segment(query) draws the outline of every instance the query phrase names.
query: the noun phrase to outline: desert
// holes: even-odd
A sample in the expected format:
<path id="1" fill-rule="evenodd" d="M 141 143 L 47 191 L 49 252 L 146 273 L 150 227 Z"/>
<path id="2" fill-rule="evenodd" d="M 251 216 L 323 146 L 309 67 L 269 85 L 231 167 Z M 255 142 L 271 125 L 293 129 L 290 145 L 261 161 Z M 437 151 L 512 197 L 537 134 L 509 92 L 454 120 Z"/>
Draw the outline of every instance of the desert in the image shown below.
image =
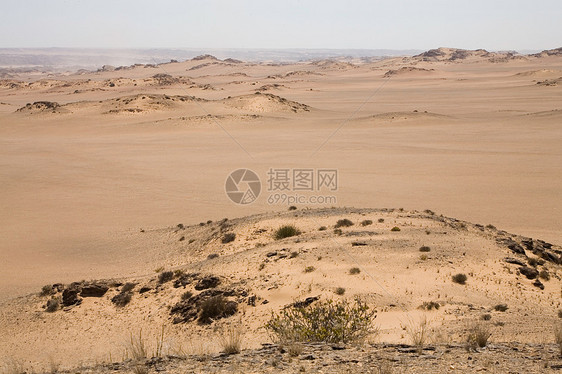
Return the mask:
<path id="1" fill-rule="evenodd" d="M 562 332 L 556 333 L 561 320 L 562 208 L 562 48 L 527 54 L 442 47 L 400 57 L 344 57 L 286 62 L 247 61 L 204 54 L 190 59 L 60 72 L 7 71 L 0 81 L 0 336 L 1 361 L 7 373 L 34 372 L 228 372 L 517 373 L 558 372 L 562 367 Z M 273 316 L 330 305 L 369 306 L 369 329 L 360 339 L 315 341 L 285 340 L 272 326 Z M 274 169 L 337 170 L 338 188 L 322 191 L 330 197 L 325 204 L 273 202 L 267 173 Z M 225 191 L 225 180 L 236 169 L 251 169 L 261 179 L 261 192 L 251 204 L 234 204 Z M 220 303 L 219 312 L 206 316 L 210 301 Z"/>

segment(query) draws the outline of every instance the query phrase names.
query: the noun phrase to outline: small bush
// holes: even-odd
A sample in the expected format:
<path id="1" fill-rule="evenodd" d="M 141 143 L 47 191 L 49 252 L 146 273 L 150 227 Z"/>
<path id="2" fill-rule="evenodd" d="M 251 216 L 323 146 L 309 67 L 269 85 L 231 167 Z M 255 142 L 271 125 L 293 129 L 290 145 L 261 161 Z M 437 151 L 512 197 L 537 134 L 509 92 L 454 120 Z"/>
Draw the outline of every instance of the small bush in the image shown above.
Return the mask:
<path id="1" fill-rule="evenodd" d="M 341 287 L 337 287 L 334 292 L 338 295 L 342 296 L 343 295 L 345 294 L 346 290 L 345 288 Z"/>
<path id="2" fill-rule="evenodd" d="M 326 226 L 322 226 L 320 227 L 319 227 L 318 231 L 323 231 L 327 230 L 327 227 Z"/>
<path id="3" fill-rule="evenodd" d="M 219 257 L 220 256 L 216 253 L 211 253 L 213 254 L 209 254 L 207 257 L 207 259 L 211 260 Z"/>
<path id="4" fill-rule="evenodd" d="M 51 285 L 46 285 L 42 287 L 40 294 L 40 296 L 48 296 L 53 294 L 54 292 L 53 286 Z"/>
<path id="5" fill-rule="evenodd" d="M 226 317 L 230 316 L 236 313 L 237 309 L 237 303 L 229 301 L 221 295 L 217 296 L 211 297 L 204 301 L 201 305 L 201 311 L 199 317 L 199 322 L 204 324 L 211 323 L 215 319 Z"/>
<path id="6" fill-rule="evenodd" d="M 508 308 L 509 307 L 505 304 L 498 304 L 493 307 L 493 309 L 496 311 L 505 312 Z"/>
<path id="7" fill-rule="evenodd" d="M 432 249 L 428 246 L 421 246 L 419 249 L 420 252 L 430 252 L 431 250 Z"/>
<path id="8" fill-rule="evenodd" d="M 560 322 L 559 322 L 555 325 L 554 332 L 555 341 L 559 348 L 560 353 L 562 356 L 562 323 Z"/>
<path id="9" fill-rule="evenodd" d="M 52 313 L 60 309 L 60 301 L 56 298 L 52 298 L 47 301 L 45 311 L 46 309 L 46 312 Z"/>
<path id="10" fill-rule="evenodd" d="M 354 267 L 350 269 L 349 272 L 350 275 L 355 275 L 360 273 L 361 271 L 358 267 Z"/>
<path id="11" fill-rule="evenodd" d="M 536 267 L 538 264 L 538 260 L 535 258 L 529 258 L 528 260 L 528 264 L 533 267 Z"/>
<path id="12" fill-rule="evenodd" d="M 539 278 L 544 279 L 542 280 L 549 281 L 550 279 L 550 275 L 548 271 L 549 270 L 544 269 L 539 272 Z"/>
<path id="13" fill-rule="evenodd" d="M 224 353 L 229 354 L 236 354 L 240 353 L 242 344 L 243 336 L 243 330 L 241 325 L 235 325 L 233 324 L 220 333 L 220 344 Z"/>
<path id="14" fill-rule="evenodd" d="M 481 317 L 482 320 L 487 321 L 491 320 L 492 316 L 491 314 L 487 313 L 485 315 L 484 313 Z"/>
<path id="15" fill-rule="evenodd" d="M 371 220 L 364 220 L 361 222 L 361 226 L 367 226 L 372 224 L 374 222 Z"/>
<path id="16" fill-rule="evenodd" d="M 390 230 L 393 232 L 398 232 L 402 230 L 398 227 L 396 226 L 395 226 Z"/>
<path id="17" fill-rule="evenodd" d="M 385 220 L 383 218 L 379 218 L 378 221 L 378 223 L 384 223 Z"/>
<path id="18" fill-rule="evenodd" d="M 490 224 L 486 225 L 486 227 L 487 229 L 496 230 L 496 227 L 494 225 Z"/>
<path id="19" fill-rule="evenodd" d="M 467 280 L 467 276 L 465 274 L 459 273 L 457 274 L 452 276 L 452 281 L 455 283 L 463 285 L 465 284 Z"/>
<path id="20" fill-rule="evenodd" d="M 137 284 L 130 282 L 128 282 L 124 284 L 121 289 L 121 292 L 128 292 L 133 290 L 136 285 Z"/>
<path id="21" fill-rule="evenodd" d="M 440 308 L 440 304 L 437 302 L 432 301 L 428 302 L 423 302 L 423 304 L 418 308 L 430 311 L 434 309 L 437 310 Z"/>
<path id="22" fill-rule="evenodd" d="M 405 327 L 406 332 L 408 335 L 412 344 L 417 348 L 417 353 L 421 354 L 426 343 L 429 337 L 429 324 L 426 317 L 424 316 L 416 323 L 412 321 Z"/>
<path id="23" fill-rule="evenodd" d="M 334 229 L 334 234 L 338 235 L 342 235 L 343 233 L 343 231 L 342 230 L 338 228 L 339 229 Z"/>
<path id="24" fill-rule="evenodd" d="M 305 273 L 309 273 L 314 271 L 317 269 L 313 266 L 309 266 L 305 267 L 304 271 Z"/>
<path id="25" fill-rule="evenodd" d="M 290 211 L 298 210 L 297 209 L 297 207 L 295 206 L 291 206 L 287 209 Z"/>
<path id="26" fill-rule="evenodd" d="M 420 254 L 420 260 L 425 261 L 429 258 L 428 257 L 426 254 L 422 254 L 421 256 Z"/>
<path id="27" fill-rule="evenodd" d="M 172 280 L 174 276 L 174 273 L 171 271 L 164 271 L 159 274 L 158 279 L 159 283 L 162 284 Z"/>
<path id="28" fill-rule="evenodd" d="M 347 300 L 335 301 L 331 300 L 319 301 L 304 307 L 291 307 L 283 309 L 279 314 L 272 313 L 271 319 L 265 326 L 279 342 L 314 342 L 337 343 L 347 343 L 361 340 L 370 334 L 376 331 L 373 325 L 373 321 L 376 316 L 376 311 L 371 311 L 367 305 L 359 299 L 355 299 L 354 303 Z"/>
<path id="29" fill-rule="evenodd" d="M 236 236 L 236 234 L 234 233 L 227 233 L 222 237 L 221 242 L 224 244 L 229 243 L 235 240 Z"/>
<path id="30" fill-rule="evenodd" d="M 289 258 L 294 258 L 298 257 L 299 253 L 296 251 L 294 251 L 290 253 Z"/>
<path id="31" fill-rule="evenodd" d="M 190 291 L 188 291 L 184 292 L 181 296 L 181 300 L 184 301 L 190 299 L 193 295 L 194 294 Z"/>
<path id="32" fill-rule="evenodd" d="M 301 233 L 299 229 L 298 229 L 293 225 L 284 225 L 277 229 L 274 234 L 274 239 L 278 240 L 299 235 Z"/>
<path id="33" fill-rule="evenodd" d="M 131 300 L 132 296 L 132 292 L 120 292 L 120 293 L 114 296 L 111 300 L 117 307 L 123 307 L 127 305 Z"/>
<path id="34" fill-rule="evenodd" d="M 351 220 L 347 219 L 339 219 L 334 227 L 337 228 L 344 227 L 348 227 L 353 226 L 353 222 Z"/>
<path id="35" fill-rule="evenodd" d="M 488 340 L 492 334 L 491 334 L 490 330 L 489 325 L 482 323 L 476 323 L 469 328 L 467 339 L 468 347 L 471 349 L 476 349 L 477 347 L 484 348 L 488 344 Z"/>

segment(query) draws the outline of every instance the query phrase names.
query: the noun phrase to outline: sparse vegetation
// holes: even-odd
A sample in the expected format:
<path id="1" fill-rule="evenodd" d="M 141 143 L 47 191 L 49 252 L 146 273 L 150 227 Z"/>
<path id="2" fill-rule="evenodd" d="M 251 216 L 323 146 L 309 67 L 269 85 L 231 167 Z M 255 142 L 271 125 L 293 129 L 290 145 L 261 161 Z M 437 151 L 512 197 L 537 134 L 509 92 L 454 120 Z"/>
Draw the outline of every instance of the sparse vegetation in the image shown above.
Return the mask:
<path id="1" fill-rule="evenodd" d="M 313 266 L 309 266 L 305 267 L 304 271 L 305 273 L 309 273 L 314 271 L 317 269 Z"/>
<path id="2" fill-rule="evenodd" d="M 297 207 L 295 206 L 291 206 L 287 209 L 290 211 L 297 210 Z"/>
<path id="3" fill-rule="evenodd" d="M 398 232 L 402 230 L 398 227 L 396 226 L 395 226 L 390 230 L 393 232 Z"/>
<path id="4" fill-rule="evenodd" d="M 174 273 L 171 271 L 164 271 L 160 273 L 158 277 L 158 282 L 161 284 L 165 283 L 172 280 L 174 276 Z"/>
<path id="5" fill-rule="evenodd" d="M 136 285 L 137 284 L 130 282 L 128 282 L 124 284 L 121 289 L 121 292 L 128 292 L 133 290 Z"/>
<path id="6" fill-rule="evenodd" d="M 341 287 L 337 287 L 334 292 L 338 295 L 342 296 L 343 295 L 345 294 L 346 290 L 345 288 Z"/>
<path id="7" fill-rule="evenodd" d="M 496 304 L 493 309 L 496 311 L 505 312 L 508 308 L 507 304 Z"/>
<path id="8" fill-rule="evenodd" d="M 372 311 L 361 299 L 356 299 L 352 302 L 347 300 L 335 301 L 331 300 L 319 301 L 304 307 L 292 307 L 283 309 L 279 314 L 273 314 L 270 320 L 265 327 L 272 333 L 274 338 L 282 343 L 291 342 L 311 342 L 346 343 L 363 340 L 368 335 L 376 332 L 373 323 L 377 311 Z"/>
<path id="9" fill-rule="evenodd" d="M 562 322 L 558 322 L 555 326 L 554 331 L 555 341 L 559 348 L 560 353 L 562 356 Z"/>
<path id="10" fill-rule="evenodd" d="M 334 229 L 334 234 L 338 235 L 342 235 L 343 233 L 344 232 L 340 229 Z"/>
<path id="11" fill-rule="evenodd" d="M 301 234 L 300 230 L 298 229 L 293 225 L 285 225 L 280 227 L 275 231 L 274 236 L 275 240 L 280 240 L 286 238 L 296 236 Z"/>
<path id="12" fill-rule="evenodd" d="M 492 316 L 491 314 L 487 313 L 486 313 L 482 315 L 481 318 L 482 320 L 487 321 L 491 320 Z"/>
<path id="13" fill-rule="evenodd" d="M 290 253 L 289 258 L 294 258 L 298 257 L 299 253 L 296 251 L 294 251 Z"/>
<path id="14" fill-rule="evenodd" d="M 440 304 L 438 302 L 432 301 L 428 301 L 430 302 L 423 302 L 423 304 L 418 308 L 421 309 L 430 311 L 434 309 L 437 310 L 440 308 Z"/>
<path id="15" fill-rule="evenodd" d="M 364 220 L 361 222 L 361 226 L 367 226 L 372 224 L 374 222 L 371 220 Z"/>
<path id="16" fill-rule="evenodd" d="M 225 244 L 229 243 L 235 240 L 236 236 L 236 234 L 234 233 L 228 233 L 224 234 L 221 240 L 222 243 Z"/>
<path id="17" fill-rule="evenodd" d="M 53 294 L 54 292 L 53 286 L 51 285 L 44 285 L 41 290 L 40 295 L 41 296 L 48 296 Z"/>
<path id="18" fill-rule="evenodd" d="M 58 298 L 52 298 L 48 300 L 45 307 L 45 311 L 51 313 L 52 313 L 60 309 L 60 302 Z"/>
<path id="19" fill-rule="evenodd" d="M 318 230 L 320 231 L 324 231 L 327 230 L 327 227 L 325 226 L 320 226 Z"/>
<path id="20" fill-rule="evenodd" d="M 428 246 L 421 246 L 419 249 L 420 252 L 430 252 L 431 250 L 432 249 Z"/>
<path id="21" fill-rule="evenodd" d="M 550 280 L 550 273 L 545 269 L 544 269 L 539 272 L 539 278 L 543 280 L 548 281 Z"/>
<path id="22" fill-rule="evenodd" d="M 489 325 L 484 323 L 475 323 L 469 327 L 468 332 L 467 340 L 468 348 L 473 350 L 477 348 L 484 348 L 488 343 L 488 341 L 492 334 L 491 333 Z"/>
<path id="23" fill-rule="evenodd" d="M 219 257 L 220 256 L 216 253 L 211 253 L 213 254 L 209 254 L 207 257 L 208 260 L 211 260 Z"/>
<path id="24" fill-rule="evenodd" d="M 229 301 L 222 295 L 216 295 L 218 296 L 211 297 L 205 300 L 201 305 L 201 311 L 199 317 L 199 323 L 206 324 L 210 323 L 216 319 L 231 316 L 235 314 L 237 310 L 237 303 Z"/>
<path id="25" fill-rule="evenodd" d="M 426 317 L 424 315 L 417 323 L 412 321 L 404 328 L 412 344 L 416 347 L 419 354 L 421 354 L 425 345 L 428 340 L 429 336 L 429 324 Z"/>
<path id="26" fill-rule="evenodd" d="M 420 254 L 420 260 L 425 261 L 429 258 L 428 257 L 426 254 L 422 254 L 421 256 Z"/>
<path id="27" fill-rule="evenodd" d="M 384 223 L 385 219 L 384 221 L 384 218 L 379 218 L 378 221 L 378 223 Z"/>
<path id="28" fill-rule="evenodd" d="M 115 305 L 119 307 L 123 307 L 127 305 L 131 301 L 132 297 L 132 293 L 130 292 L 120 292 L 120 293 L 114 296 L 111 300 Z"/>
<path id="29" fill-rule="evenodd" d="M 191 291 L 188 291 L 184 292 L 181 296 L 181 300 L 187 300 L 193 296 L 193 293 Z"/>
<path id="30" fill-rule="evenodd" d="M 361 271 L 358 267 L 354 267 L 350 269 L 349 272 L 350 275 L 355 275 L 360 273 Z"/>
<path id="31" fill-rule="evenodd" d="M 349 227 L 354 225 L 352 221 L 348 219 L 341 219 L 339 220 L 338 220 L 334 227 L 336 228 L 345 227 Z"/>
<path id="32" fill-rule="evenodd" d="M 452 276 L 452 281 L 455 283 L 463 285 L 465 284 L 467 280 L 467 276 L 466 275 L 462 273 L 459 273 Z"/>
<path id="33" fill-rule="evenodd" d="M 221 346 L 223 352 L 227 354 L 236 354 L 240 353 L 242 345 L 243 337 L 243 330 L 241 324 L 231 324 L 222 331 L 219 337 L 219 342 Z"/>

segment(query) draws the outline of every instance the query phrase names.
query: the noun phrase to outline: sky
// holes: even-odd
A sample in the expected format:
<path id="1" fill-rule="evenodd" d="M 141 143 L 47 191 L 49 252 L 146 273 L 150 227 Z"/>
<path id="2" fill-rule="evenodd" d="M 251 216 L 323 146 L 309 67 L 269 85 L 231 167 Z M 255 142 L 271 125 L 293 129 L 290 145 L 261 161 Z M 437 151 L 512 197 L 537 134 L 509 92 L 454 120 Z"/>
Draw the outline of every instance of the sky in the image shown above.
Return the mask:
<path id="1" fill-rule="evenodd" d="M 98 0 L 94 1 L 76 0 L 0 0 L 0 10 L 3 16 L 0 25 L 0 48 L 37 48 L 60 47 L 95 48 L 257 48 L 282 49 L 286 48 L 333 49 L 428 49 L 442 46 L 471 49 L 483 48 L 490 50 L 538 50 L 562 47 L 562 1 L 558 0 L 402 0 L 198 0 Z"/>

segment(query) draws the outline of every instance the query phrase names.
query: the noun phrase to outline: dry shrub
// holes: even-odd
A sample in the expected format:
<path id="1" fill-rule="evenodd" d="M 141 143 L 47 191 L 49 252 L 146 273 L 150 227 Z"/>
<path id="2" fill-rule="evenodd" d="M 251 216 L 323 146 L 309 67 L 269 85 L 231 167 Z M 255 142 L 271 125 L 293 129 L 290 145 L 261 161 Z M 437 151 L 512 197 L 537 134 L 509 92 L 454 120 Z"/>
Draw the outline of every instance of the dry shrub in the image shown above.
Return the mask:
<path id="1" fill-rule="evenodd" d="M 408 336 L 413 346 L 417 348 L 418 354 L 422 352 L 424 347 L 428 341 L 430 333 L 429 323 L 424 315 L 418 322 L 411 321 L 406 325 L 405 329 Z"/>
<path id="2" fill-rule="evenodd" d="M 452 281 L 455 283 L 463 285 L 465 284 L 467 280 L 467 276 L 465 274 L 459 273 L 452 276 Z"/>
<path id="3" fill-rule="evenodd" d="M 285 225 L 280 227 L 275 231 L 274 236 L 275 239 L 278 240 L 282 239 L 299 235 L 301 233 L 299 229 L 298 229 L 293 225 Z"/>
<path id="4" fill-rule="evenodd" d="M 492 334 L 490 330 L 490 325 L 485 323 L 480 323 L 476 322 L 468 328 L 467 343 L 468 349 L 474 350 L 478 348 L 484 348 L 488 343 L 488 341 Z"/>
<path id="5" fill-rule="evenodd" d="M 219 342 L 223 352 L 227 354 L 238 354 L 241 350 L 243 339 L 244 334 L 243 327 L 241 323 L 233 323 L 227 327 L 222 330 L 219 338 Z"/>
<path id="6" fill-rule="evenodd" d="M 287 307 L 277 314 L 273 313 L 265 328 L 270 331 L 275 339 L 281 343 L 296 342 L 311 342 L 346 343 L 364 340 L 368 335 L 378 332 L 373 324 L 376 314 L 376 310 L 371 310 L 366 303 L 357 298 L 353 302 L 346 300 L 335 301 L 331 300 L 319 301 L 305 307 Z"/>
<path id="7" fill-rule="evenodd" d="M 334 227 L 335 228 L 345 227 L 349 227 L 354 225 L 352 221 L 348 219 L 341 219 L 339 220 L 338 220 Z"/>

